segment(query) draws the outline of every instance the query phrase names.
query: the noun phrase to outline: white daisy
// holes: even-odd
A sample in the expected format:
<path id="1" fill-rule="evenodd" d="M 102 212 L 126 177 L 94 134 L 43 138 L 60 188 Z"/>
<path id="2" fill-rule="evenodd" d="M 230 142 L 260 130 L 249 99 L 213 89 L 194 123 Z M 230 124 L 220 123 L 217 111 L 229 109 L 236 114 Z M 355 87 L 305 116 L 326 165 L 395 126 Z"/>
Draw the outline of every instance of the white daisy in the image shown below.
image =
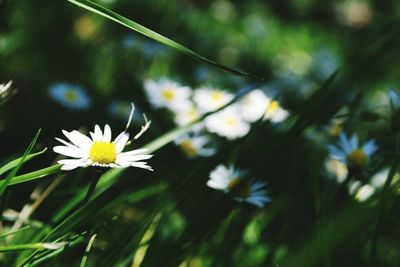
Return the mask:
<path id="1" fill-rule="evenodd" d="M 284 120 L 289 116 L 289 112 L 281 107 L 279 103 L 275 100 L 270 100 L 268 104 L 267 103 L 267 108 L 263 118 L 265 120 L 269 120 L 275 123 L 278 123 Z"/>
<path id="2" fill-rule="evenodd" d="M 266 114 L 267 108 L 271 100 L 270 98 L 266 96 L 264 92 L 258 89 L 255 89 L 248 93 L 239 103 L 239 104 L 241 111 L 242 116 L 245 121 L 252 123 L 262 118 Z"/>
<path id="3" fill-rule="evenodd" d="M 3 99 L 10 95 L 10 94 L 12 90 L 11 88 L 13 81 L 9 81 L 9 82 L 1 84 L 0 85 L 0 99 Z"/>
<path id="4" fill-rule="evenodd" d="M 214 155 L 216 151 L 216 149 L 208 147 L 205 146 L 210 143 L 210 141 L 208 137 L 204 136 L 189 136 L 188 134 L 184 134 L 180 136 L 175 140 L 175 144 L 179 145 L 180 147 L 185 153 L 188 157 L 192 158 L 197 156 L 208 157 Z"/>
<path id="5" fill-rule="evenodd" d="M 193 98 L 196 104 L 202 112 L 208 112 L 213 111 L 219 108 L 220 108 L 230 102 L 234 97 L 234 95 L 225 91 L 209 87 L 204 87 L 194 90 L 194 94 Z"/>
<path id="6" fill-rule="evenodd" d="M 191 87 L 183 86 L 173 81 L 166 79 L 161 79 L 158 81 L 150 80 L 146 80 L 144 86 L 149 102 L 156 108 L 161 108 L 165 107 L 174 110 L 179 110 L 189 104 L 189 98 L 191 95 Z"/>
<path id="7" fill-rule="evenodd" d="M 212 133 L 216 133 L 217 135 L 225 137 L 230 140 L 233 140 L 245 136 L 250 130 L 250 126 L 247 122 L 243 121 L 237 106 L 230 106 L 210 116 L 205 119 L 205 125 L 208 131 Z"/>
<path id="8" fill-rule="evenodd" d="M 374 140 L 370 140 L 362 146 L 360 146 L 358 138 L 355 134 L 349 139 L 345 134 L 341 133 L 339 136 L 339 142 L 335 145 L 329 145 L 328 148 L 330 153 L 332 157 L 340 161 L 345 164 L 351 169 L 361 170 L 366 166 L 369 160 L 374 153 L 377 149 L 377 146 Z"/>
<path id="9" fill-rule="evenodd" d="M 189 104 L 185 105 L 184 106 L 181 110 L 175 112 L 174 117 L 175 115 L 174 120 L 177 125 L 182 126 L 187 125 L 193 122 L 199 118 L 202 114 L 198 108 L 191 102 Z"/>
<path id="10" fill-rule="evenodd" d="M 232 166 L 227 167 L 220 163 L 214 170 L 210 172 L 210 178 L 206 185 L 214 189 L 223 191 L 230 194 L 237 200 L 241 202 L 246 202 L 252 204 L 261 208 L 265 206 L 266 203 L 270 202 L 270 198 L 267 195 L 265 188 L 266 184 L 263 182 L 257 181 L 253 182 L 249 181 L 246 177 L 246 171 L 236 169 Z"/>
<path id="11" fill-rule="evenodd" d="M 152 157 L 152 155 L 146 154 L 147 149 L 139 149 L 123 152 L 124 147 L 130 143 L 129 139 L 129 135 L 126 131 L 130 124 L 134 109 L 133 103 L 132 105 L 132 110 L 125 130 L 121 133 L 112 142 L 111 135 L 112 137 L 110 125 L 106 124 L 104 128 L 104 132 L 102 132 L 99 126 L 95 124 L 94 132 L 90 132 L 91 138 L 75 130 L 70 132 L 63 130 L 62 132 L 70 142 L 57 138 L 56 139 L 64 145 L 53 147 L 54 152 L 73 158 L 60 160 L 57 162 L 62 165 L 61 170 L 71 170 L 80 167 L 94 166 L 114 168 L 136 167 L 151 170 L 153 169 L 144 161 Z M 134 136 L 133 140 L 137 139 L 150 127 L 150 122 L 145 118 L 146 124 L 142 128 L 140 132 Z"/>

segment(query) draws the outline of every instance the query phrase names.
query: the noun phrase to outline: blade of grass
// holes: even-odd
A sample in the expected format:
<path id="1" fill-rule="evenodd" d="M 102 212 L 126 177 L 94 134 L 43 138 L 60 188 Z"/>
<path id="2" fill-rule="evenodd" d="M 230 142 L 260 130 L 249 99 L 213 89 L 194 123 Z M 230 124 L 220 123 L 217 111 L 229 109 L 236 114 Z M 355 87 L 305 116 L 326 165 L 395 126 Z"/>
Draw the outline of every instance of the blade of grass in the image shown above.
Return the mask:
<path id="1" fill-rule="evenodd" d="M 58 255 L 68 248 L 75 246 L 79 244 L 85 240 L 85 236 L 84 238 L 85 233 L 81 233 L 70 238 L 67 238 L 69 239 L 63 243 L 67 244 L 55 250 L 42 250 L 40 251 L 41 253 L 37 255 L 32 260 L 29 266 L 43 266 L 40 264 Z M 17 265 L 22 267 L 24 263 Z"/>
<path id="2" fill-rule="evenodd" d="M 13 252 L 23 250 L 42 249 L 52 250 L 56 250 L 65 245 L 67 243 L 63 242 L 58 242 L 60 243 L 40 243 L 24 244 L 8 246 L 0 247 L 0 252 Z"/>
<path id="3" fill-rule="evenodd" d="M 0 175 L 1 175 L 10 170 L 18 165 L 22 158 L 18 158 L 9 162 L 1 167 L 0 170 Z M 25 162 L 31 160 L 31 159 L 44 153 L 47 149 L 48 148 L 44 148 L 44 149 L 38 152 L 31 154 L 30 154 L 26 157 Z"/>
<path id="4" fill-rule="evenodd" d="M 0 238 L 3 238 L 8 236 L 13 235 L 17 233 L 21 232 L 30 228 L 30 225 L 26 225 L 28 226 L 25 226 L 17 230 L 8 232 L 9 233 L 2 234 L 1 233 Z"/>
<path id="5" fill-rule="evenodd" d="M 16 185 L 27 182 L 35 180 L 41 179 L 50 175 L 56 173 L 60 171 L 61 166 L 60 164 L 56 164 L 39 170 L 13 177 L 9 183 L 10 187 L 12 185 Z"/>
<path id="6" fill-rule="evenodd" d="M 117 184 L 101 194 L 77 210 L 56 226 L 43 238 L 42 242 L 46 242 L 49 240 L 55 240 L 77 229 L 85 223 L 93 219 L 95 215 L 96 215 L 105 209 L 110 207 L 110 205 L 115 204 L 130 196 L 134 195 L 134 199 L 130 198 L 131 203 L 140 201 L 165 190 L 165 184 L 158 184 L 145 189 L 134 192 L 129 188 Z M 37 250 L 31 254 L 28 258 L 24 260 L 21 266 L 24 266 L 28 264 L 33 260 L 39 251 Z"/>
<path id="7" fill-rule="evenodd" d="M 90 239 L 87 246 L 85 250 L 85 252 L 80 264 L 80 267 L 85 267 L 87 262 L 88 256 L 95 239 L 97 236 L 97 234 L 94 234 Z"/>
<path id="8" fill-rule="evenodd" d="M 134 255 L 132 262 L 131 267 L 140 267 L 144 258 L 146 254 L 146 252 L 149 246 L 149 242 L 153 236 L 154 233 L 157 227 L 158 226 L 162 215 L 159 212 L 153 219 L 147 230 L 145 232 L 142 238 L 139 243 L 139 246 Z M 140 245 L 143 244 L 147 244 L 143 246 Z"/>
<path id="9" fill-rule="evenodd" d="M 143 26 L 106 8 L 100 5 L 90 1 L 86 0 L 67 0 L 70 2 L 78 6 L 100 15 L 135 31 L 156 41 L 172 48 L 188 56 L 193 58 L 204 62 L 222 70 L 230 73 L 236 75 L 253 78 L 253 79 L 262 80 L 262 79 L 252 74 L 245 72 L 233 69 L 229 67 L 220 64 L 214 61 L 208 59 L 198 54 L 192 50 L 166 37 Z"/>
<path id="10" fill-rule="evenodd" d="M 369 262 L 370 266 L 375 266 L 375 258 L 379 241 L 380 233 L 382 229 L 383 220 L 387 212 L 387 208 L 390 197 L 390 191 L 392 182 L 395 175 L 398 169 L 399 161 L 397 157 L 395 157 L 389 172 L 379 199 L 379 210 L 373 235 L 371 243 L 371 246 L 369 258 Z M 397 132 L 395 139 L 395 153 L 400 149 L 400 134 Z"/>
<path id="11" fill-rule="evenodd" d="M 28 147 L 24 153 L 18 164 L 14 167 L 2 184 L 1 183 L 0 190 L 0 197 L 1 197 L 11 181 L 14 177 L 24 162 L 36 143 L 37 140 L 41 131 L 40 129 L 39 129 Z"/>

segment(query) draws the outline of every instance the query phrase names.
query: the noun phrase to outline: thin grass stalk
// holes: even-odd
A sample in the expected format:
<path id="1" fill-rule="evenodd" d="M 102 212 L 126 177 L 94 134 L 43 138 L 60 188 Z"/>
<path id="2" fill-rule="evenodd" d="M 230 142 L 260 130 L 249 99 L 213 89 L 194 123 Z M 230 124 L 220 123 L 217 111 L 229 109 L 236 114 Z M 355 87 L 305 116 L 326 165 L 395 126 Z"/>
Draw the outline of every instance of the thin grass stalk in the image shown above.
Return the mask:
<path id="1" fill-rule="evenodd" d="M 387 178 L 384 185 L 383 189 L 381 193 L 379 204 L 379 211 L 377 220 L 373 236 L 371 243 L 371 247 L 369 260 L 369 264 L 371 267 L 374 266 L 376 255 L 376 253 L 379 241 L 380 233 L 382 228 L 383 220 L 385 216 L 388 203 L 390 196 L 390 190 L 393 179 L 397 171 L 399 162 L 397 157 L 393 158 L 393 162 Z M 400 133 L 397 133 L 395 139 L 395 152 L 398 153 L 400 148 Z"/>

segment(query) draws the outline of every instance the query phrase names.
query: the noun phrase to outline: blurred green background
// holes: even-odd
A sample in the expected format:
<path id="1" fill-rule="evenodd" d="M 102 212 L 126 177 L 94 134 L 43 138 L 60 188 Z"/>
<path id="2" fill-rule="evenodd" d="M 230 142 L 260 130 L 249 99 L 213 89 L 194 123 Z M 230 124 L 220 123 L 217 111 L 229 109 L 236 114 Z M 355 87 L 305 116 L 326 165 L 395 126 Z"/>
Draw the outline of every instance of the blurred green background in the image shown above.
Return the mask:
<path id="1" fill-rule="evenodd" d="M 62 129 L 91 130 L 94 125 L 108 123 L 118 132 L 124 129 L 131 101 L 152 120 L 152 127 L 136 144 L 141 146 L 176 127 L 169 113 L 152 108 L 143 90 L 144 80 L 168 77 L 195 88 L 204 85 L 213 85 L 235 92 L 246 86 L 262 87 L 279 100 L 294 117 L 279 128 L 265 122 L 256 124 L 245 138 L 231 142 L 218 139 L 218 154 L 209 158 L 187 159 L 175 145 L 171 144 L 156 152 L 150 164 L 156 171 L 152 173 L 136 169 L 125 171 L 114 186 L 115 197 L 125 192 L 125 197 L 108 199 L 112 204 L 74 229 L 69 234 L 87 232 L 84 241 L 39 264 L 46 266 L 79 266 L 90 234 L 98 234 L 89 256 L 88 266 L 138 266 L 130 263 L 142 254 L 141 266 L 281 266 L 309 267 L 314 266 L 400 266 L 399 198 L 395 189 L 382 225 L 375 263 L 370 262 L 370 249 L 379 212 L 379 192 L 364 202 L 359 202 L 347 193 L 338 197 L 335 192 L 344 188 L 326 171 L 327 144 L 336 142 L 336 135 L 330 135 L 328 130 L 335 114 L 345 114 L 341 127 L 348 133 L 356 133 L 364 140 L 372 138 L 378 142 L 380 153 L 373 162 L 369 176 L 389 167 L 392 161 L 394 140 L 386 119 L 372 119 L 367 115 L 389 116 L 388 90 L 400 87 L 400 3 L 395 0 L 364 1 L 360 0 L 336 1 L 296 0 L 245 1 L 157 0 L 149 1 L 103 0 L 98 3 L 188 47 L 200 54 L 224 65 L 263 77 L 262 81 L 232 75 L 195 60 L 108 20 L 65 1 L 38 1 L 4 0 L 0 2 L 0 84 L 12 79 L 18 92 L 0 107 L 0 160 L 5 163 L 21 154 L 38 128 L 42 129 L 38 147 L 53 147 Z M 227 196 L 205 187 L 209 172 L 219 163 L 233 161 L 267 182 L 272 202 L 262 209 L 234 202 Z M 52 229 L 60 218 L 56 215 L 78 190 L 86 190 L 90 169 L 71 173 L 40 206 L 31 218 L 39 229 Z M 60 83 L 74 84 L 81 87 L 88 100 L 83 109 L 66 107 L 51 94 L 51 88 Z M 18 211 L 31 200 L 30 193 L 41 184 L 34 182 L 11 188 L 6 208 Z M 307 104 L 316 118 L 291 139 L 293 121 L 304 113 Z M 55 162 L 56 155 L 50 150 L 23 167 L 25 172 L 45 167 Z M 323 90 L 325 99 L 314 106 L 311 100 L 324 81 L 338 69 L 340 70 L 330 90 Z M 156 226 L 146 252 L 136 250 L 150 223 Z M 16 266 L 27 254 L 11 253 L 0 257 L 4 266 Z M 158 193 L 140 201 L 135 200 L 136 190 L 154 190 Z M 33 230 L 19 239 L 24 243 L 40 239 Z M 141 125 L 140 118 L 135 118 L 135 126 Z"/>

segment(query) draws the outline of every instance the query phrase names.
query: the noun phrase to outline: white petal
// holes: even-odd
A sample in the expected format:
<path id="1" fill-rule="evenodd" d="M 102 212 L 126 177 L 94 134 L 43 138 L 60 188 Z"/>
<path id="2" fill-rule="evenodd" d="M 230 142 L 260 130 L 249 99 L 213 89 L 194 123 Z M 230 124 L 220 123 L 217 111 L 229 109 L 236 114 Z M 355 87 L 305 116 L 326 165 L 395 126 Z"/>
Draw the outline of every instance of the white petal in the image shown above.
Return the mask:
<path id="1" fill-rule="evenodd" d="M 207 182 L 207 186 L 208 186 L 215 189 L 220 190 L 224 190 L 226 189 L 228 184 L 223 181 L 223 180 L 212 179 Z"/>
<path id="2" fill-rule="evenodd" d="M 142 154 L 148 151 L 148 149 L 137 149 L 135 150 L 129 151 L 121 153 L 118 155 L 129 156 L 130 156 Z"/>
<path id="3" fill-rule="evenodd" d="M 152 167 L 147 165 L 147 163 L 143 162 L 136 162 L 134 163 L 133 163 L 129 166 L 136 167 L 146 169 L 152 171 L 153 171 Z"/>
<path id="4" fill-rule="evenodd" d="M 83 149 L 88 149 L 92 143 L 92 141 L 86 136 L 75 130 L 71 132 L 70 132 L 63 130 L 63 134 L 76 146 Z"/>
<path id="5" fill-rule="evenodd" d="M 100 125 L 95 125 L 94 132 L 94 136 L 93 141 L 101 141 L 103 136 L 102 132 L 99 126 Z"/>
<path id="6" fill-rule="evenodd" d="M 122 154 L 118 154 L 116 158 L 124 161 L 135 162 L 148 159 L 154 156 L 152 155 L 141 155 L 127 156 Z"/>
<path id="7" fill-rule="evenodd" d="M 72 147 L 62 146 L 57 146 L 53 148 L 53 151 L 60 154 L 70 157 L 76 158 L 80 158 L 85 157 L 85 155 L 83 151 L 81 149 Z"/>
<path id="8" fill-rule="evenodd" d="M 114 143 L 116 147 L 116 152 L 119 153 L 123 150 L 125 146 L 129 139 L 129 133 L 128 133 L 124 131 L 115 138 Z"/>
<path id="9" fill-rule="evenodd" d="M 59 138 L 55 138 L 56 140 L 60 142 L 66 146 L 71 147 L 76 147 L 76 146 L 72 144 L 67 142 L 64 140 Z"/>
<path id="10" fill-rule="evenodd" d="M 88 160 L 74 159 L 65 159 L 63 160 L 59 160 L 58 163 L 63 165 L 61 168 L 61 170 L 71 170 L 80 167 L 85 167 L 89 165 L 88 162 Z"/>
<path id="11" fill-rule="evenodd" d="M 77 146 L 80 147 L 84 149 L 90 149 L 90 148 L 93 143 L 91 139 L 87 136 L 83 134 L 78 131 L 74 130 L 73 132 L 72 130 L 72 136 L 76 142 L 80 144 L 80 145 Z"/>
<path id="12" fill-rule="evenodd" d="M 103 139 L 101 139 L 105 142 L 111 142 L 111 129 L 109 125 L 107 124 L 106 123 L 104 130 Z"/>

